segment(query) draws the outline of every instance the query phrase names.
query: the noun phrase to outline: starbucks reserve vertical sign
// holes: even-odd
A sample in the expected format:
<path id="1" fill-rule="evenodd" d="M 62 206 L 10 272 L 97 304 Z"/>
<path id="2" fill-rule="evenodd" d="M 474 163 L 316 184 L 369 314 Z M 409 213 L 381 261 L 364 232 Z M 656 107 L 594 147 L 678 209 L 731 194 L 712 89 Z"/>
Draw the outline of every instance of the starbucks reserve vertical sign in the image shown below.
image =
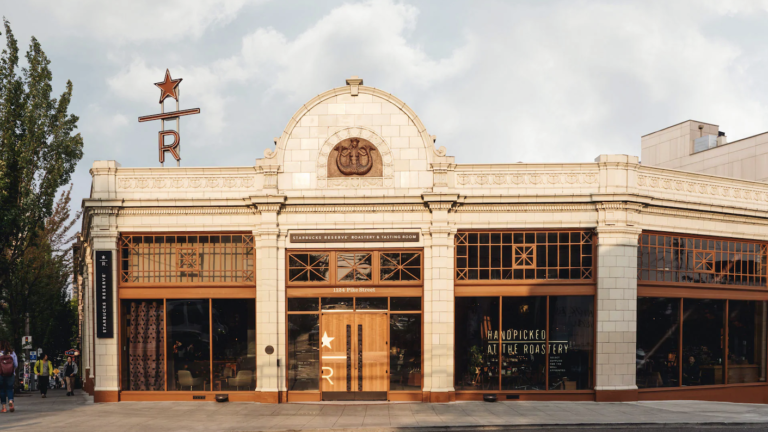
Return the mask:
<path id="1" fill-rule="evenodd" d="M 97 329 L 97 338 L 113 338 L 113 300 L 112 277 L 113 260 L 112 251 L 96 251 L 96 283 Z"/>

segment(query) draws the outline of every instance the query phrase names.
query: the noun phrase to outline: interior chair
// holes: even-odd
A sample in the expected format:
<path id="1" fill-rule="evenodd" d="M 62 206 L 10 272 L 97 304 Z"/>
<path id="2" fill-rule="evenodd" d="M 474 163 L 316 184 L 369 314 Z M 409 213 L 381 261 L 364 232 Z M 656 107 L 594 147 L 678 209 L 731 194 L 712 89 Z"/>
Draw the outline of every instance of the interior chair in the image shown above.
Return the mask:
<path id="1" fill-rule="evenodd" d="M 239 370 L 235 378 L 228 378 L 227 383 L 229 387 L 235 386 L 238 391 L 241 386 L 247 387 L 250 391 L 250 387 L 253 377 L 253 372 L 248 370 Z"/>
<path id="2" fill-rule="evenodd" d="M 178 371 L 178 379 L 180 387 L 184 388 L 185 387 L 189 387 L 192 391 L 194 386 L 202 385 L 204 383 L 204 379 L 202 377 L 198 378 L 193 377 L 190 371 L 184 370 L 180 370 L 182 371 Z"/>
<path id="3" fill-rule="evenodd" d="M 233 371 L 231 367 L 225 367 L 222 372 L 221 377 L 221 378 L 225 378 L 223 379 L 234 377 Z"/>

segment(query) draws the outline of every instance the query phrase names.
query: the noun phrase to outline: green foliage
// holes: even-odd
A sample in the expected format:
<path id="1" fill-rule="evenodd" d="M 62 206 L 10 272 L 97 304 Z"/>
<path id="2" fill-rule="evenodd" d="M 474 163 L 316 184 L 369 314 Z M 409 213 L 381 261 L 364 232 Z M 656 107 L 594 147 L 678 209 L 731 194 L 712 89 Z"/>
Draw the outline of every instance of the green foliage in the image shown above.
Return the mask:
<path id="1" fill-rule="evenodd" d="M 69 324 L 50 321 L 44 324 L 46 317 L 53 319 L 65 317 L 67 300 L 66 289 L 71 274 L 66 233 L 74 221 L 69 220 L 69 193 L 58 202 L 66 201 L 66 210 L 57 208 L 58 214 L 54 213 L 54 201 L 58 190 L 69 182 L 77 163 L 82 157 L 83 138 L 74 132 L 77 126 L 78 117 L 67 113 L 72 95 L 72 83 L 68 81 L 64 93 L 57 99 L 52 97 L 50 62 L 38 41 L 33 36 L 26 54 L 27 67 L 19 69 L 19 49 L 8 20 L 4 20 L 6 39 L 6 47 L 0 56 L 0 312 L 2 336 L 11 340 L 18 348 L 27 317 L 41 319 L 40 324 L 56 328 L 37 331 L 44 341 L 54 337 L 51 332 Z"/>

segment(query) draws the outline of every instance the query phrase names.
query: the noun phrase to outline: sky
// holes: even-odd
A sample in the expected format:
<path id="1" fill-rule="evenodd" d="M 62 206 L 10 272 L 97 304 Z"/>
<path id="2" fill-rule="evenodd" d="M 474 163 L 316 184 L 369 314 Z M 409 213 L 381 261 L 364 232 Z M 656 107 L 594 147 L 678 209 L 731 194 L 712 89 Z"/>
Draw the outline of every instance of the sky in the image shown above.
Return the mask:
<path id="1" fill-rule="evenodd" d="M 392 93 L 412 107 L 433 136 L 459 163 L 530 162 L 589 162 L 601 154 L 640 154 L 640 136 L 689 119 L 718 124 L 731 141 L 768 130 L 768 1 L 613 1 L 373 0 L 369 1 L 167 0 L 98 1 L 94 0 L 0 0 L 0 11 L 10 23 L 23 51 L 34 34 L 51 60 L 55 93 L 61 93 L 68 78 L 75 86 L 70 112 L 80 116 L 79 131 L 84 139 L 84 156 L 73 176 L 75 204 L 90 194 L 90 168 L 94 160 L 115 160 L 125 167 L 158 167 L 157 142 L 158 122 L 138 123 L 139 116 L 157 113 L 159 90 L 152 84 L 162 80 L 167 67 L 174 78 L 182 77 L 180 109 L 201 107 L 201 114 L 181 119 L 181 166 L 252 166 L 274 142 L 298 108 L 317 94 L 345 84 L 345 79 L 356 74 L 368 85 Z"/>

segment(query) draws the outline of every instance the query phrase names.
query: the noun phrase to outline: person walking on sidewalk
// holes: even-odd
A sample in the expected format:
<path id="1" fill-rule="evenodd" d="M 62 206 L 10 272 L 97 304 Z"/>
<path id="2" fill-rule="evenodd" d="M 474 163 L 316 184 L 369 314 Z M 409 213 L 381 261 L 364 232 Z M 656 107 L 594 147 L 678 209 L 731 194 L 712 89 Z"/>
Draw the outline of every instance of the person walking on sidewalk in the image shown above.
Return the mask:
<path id="1" fill-rule="evenodd" d="M 64 367 L 64 375 L 66 383 L 67 389 L 67 396 L 73 396 L 74 394 L 73 388 L 75 377 L 78 372 L 78 368 L 76 364 L 73 360 L 73 357 L 69 356 L 66 363 Z"/>
<path id="2" fill-rule="evenodd" d="M 0 341 L 0 403 L 2 406 L 0 413 L 6 413 L 6 399 L 7 399 L 10 412 L 15 412 L 14 399 L 14 392 L 15 370 L 18 366 L 18 360 L 11 344 L 7 341 Z"/>
<path id="3" fill-rule="evenodd" d="M 34 373 L 38 378 L 38 386 L 42 396 L 42 398 L 46 398 L 49 386 L 49 380 L 53 373 L 53 369 L 52 362 L 48 358 L 48 354 L 42 354 L 41 359 L 36 362 L 34 368 Z"/>

